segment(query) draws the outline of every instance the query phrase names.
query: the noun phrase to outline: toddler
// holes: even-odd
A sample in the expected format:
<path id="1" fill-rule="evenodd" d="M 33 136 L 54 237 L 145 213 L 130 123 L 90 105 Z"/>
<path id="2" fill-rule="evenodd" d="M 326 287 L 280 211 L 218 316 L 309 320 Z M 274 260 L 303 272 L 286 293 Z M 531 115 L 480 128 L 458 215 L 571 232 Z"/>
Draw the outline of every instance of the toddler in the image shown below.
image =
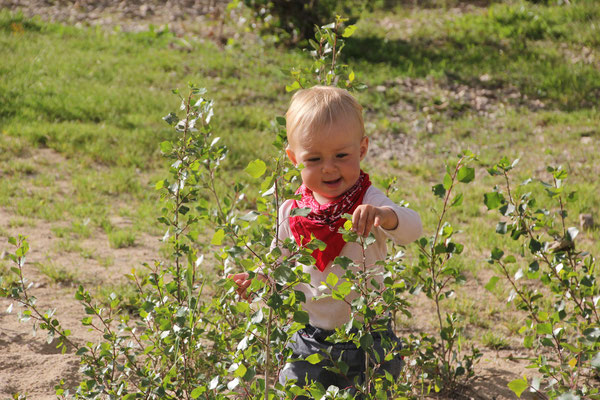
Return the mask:
<path id="1" fill-rule="evenodd" d="M 331 272 L 343 281 L 344 269 L 332 261 L 338 256 L 345 256 L 368 268 L 382 268 L 375 263 L 387 257 L 387 237 L 401 245 L 409 244 L 421 235 L 421 219 L 415 211 L 396 205 L 384 193 L 372 186 L 368 175 L 361 170 L 360 163 L 367 153 L 369 141 L 365 134 L 361 106 L 348 91 L 334 87 L 316 86 L 297 92 L 293 97 L 286 115 L 286 125 L 288 142 L 287 155 L 294 165 L 302 165 L 301 175 L 303 183 L 296 193 L 302 195 L 300 200 L 286 200 L 279 209 L 279 239 L 294 238 L 299 245 L 307 245 L 312 235 L 328 245 L 323 251 L 315 250 L 312 254 L 316 261 L 315 265 L 303 266 L 304 272 L 310 274 L 311 280 L 309 284 L 300 284 L 295 288 L 304 292 L 306 300 L 302 307 L 309 314 L 309 324 L 291 337 L 289 346 L 293 351 L 293 358 L 303 359 L 312 354 L 328 349 L 335 360 L 339 357 L 350 367 L 346 375 L 339 375 L 325 369 L 329 364 L 325 361 L 314 365 L 302 360 L 286 364 L 279 376 L 280 384 L 294 378 L 300 387 L 312 381 L 320 382 L 326 388 L 331 385 L 341 388 L 352 387 L 354 378 L 364 374 L 365 354 L 351 342 L 333 344 L 325 339 L 351 318 L 351 308 L 346 302 L 323 296 L 331 293 L 321 286 Z M 359 243 L 345 243 L 338 230 L 346 220 L 341 216 L 347 213 L 351 214 L 353 227 L 357 234 L 365 236 L 372 232 L 377 240 L 364 251 Z M 229 276 L 238 284 L 238 293 L 246 299 L 246 290 L 251 283 L 246 272 Z M 374 351 L 382 353 L 380 340 L 398 341 L 392 330 L 374 334 Z M 400 373 L 401 359 L 392 359 L 381 366 L 396 378 Z M 291 210 L 308 207 L 312 210 L 308 216 L 290 216 Z M 346 300 L 350 302 L 359 295 L 351 291 Z M 383 284 L 383 274 L 375 274 L 375 280 Z"/>

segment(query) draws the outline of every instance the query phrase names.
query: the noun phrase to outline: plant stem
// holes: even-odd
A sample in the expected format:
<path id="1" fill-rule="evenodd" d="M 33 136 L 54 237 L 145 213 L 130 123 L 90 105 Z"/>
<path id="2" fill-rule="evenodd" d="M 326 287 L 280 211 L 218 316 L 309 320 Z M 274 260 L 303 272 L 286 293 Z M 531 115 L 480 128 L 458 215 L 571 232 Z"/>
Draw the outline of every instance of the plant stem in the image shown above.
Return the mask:
<path id="1" fill-rule="evenodd" d="M 265 385 L 264 400 L 269 400 L 270 373 L 269 371 L 270 367 L 270 338 L 271 332 L 272 316 L 273 310 L 269 306 L 269 311 L 267 323 L 267 331 L 265 343 L 265 366 L 264 379 Z"/>

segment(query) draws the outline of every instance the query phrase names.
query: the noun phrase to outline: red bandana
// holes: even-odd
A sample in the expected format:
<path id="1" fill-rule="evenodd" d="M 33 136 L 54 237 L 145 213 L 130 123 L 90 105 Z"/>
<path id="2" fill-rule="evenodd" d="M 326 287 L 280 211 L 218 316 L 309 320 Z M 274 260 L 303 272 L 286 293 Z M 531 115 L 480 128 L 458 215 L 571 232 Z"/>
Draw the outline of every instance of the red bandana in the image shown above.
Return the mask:
<path id="1" fill-rule="evenodd" d="M 345 223 L 346 219 L 341 216 L 346 213 L 352 214 L 358 205 L 362 204 L 364 194 L 371 184 L 368 174 L 362 171 L 356 183 L 338 199 L 332 202 L 322 205 L 317 202 L 313 196 L 313 192 L 302 184 L 296 192 L 302 196 L 300 200 L 294 200 L 292 209 L 309 207 L 311 211 L 306 217 L 300 216 L 289 217 L 290 228 L 298 245 L 303 246 L 311 242 L 311 234 L 318 239 L 326 243 L 327 247 L 322 251 L 318 249 L 313 251 L 312 255 L 315 259 L 317 268 L 321 271 L 338 256 L 345 244 L 342 234 L 338 233 L 339 228 Z"/>

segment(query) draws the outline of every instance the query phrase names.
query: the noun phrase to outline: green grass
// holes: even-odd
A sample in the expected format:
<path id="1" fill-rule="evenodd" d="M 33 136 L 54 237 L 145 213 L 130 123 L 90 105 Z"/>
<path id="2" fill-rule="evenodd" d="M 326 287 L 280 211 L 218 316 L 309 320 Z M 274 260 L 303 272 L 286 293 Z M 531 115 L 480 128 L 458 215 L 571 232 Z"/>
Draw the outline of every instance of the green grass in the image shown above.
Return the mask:
<path id="1" fill-rule="evenodd" d="M 484 86 L 493 87 L 515 85 L 528 96 L 543 99 L 562 108 L 572 110 L 581 107 L 594 107 L 600 91 L 600 71 L 594 63 L 572 62 L 568 48 L 577 53 L 585 47 L 597 50 L 600 44 L 600 28 L 597 23 L 600 18 L 600 4 L 592 0 L 584 0 L 570 6 L 545 6 L 519 1 L 491 5 L 488 10 L 475 8 L 463 13 L 450 13 L 444 8 L 421 10 L 415 12 L 401 11 L 395 15 L 384 15 L 395 24 L 393 30 L 380 23 L 383 16 L 376 14 L 359 22 L 358 36 L 348 41 L 346 52 L 352 63 L 357 62 L 380 82 L 392 76 L 444 77 L 461 82 L 476 83 L 481 75 L 488 74 L 492 77 Z M 381 63 L 386 66 L 383 74 L 377 73 Z"/>
<path id="2" fill-rule="evenodd" d="M 238 43 L 223 51 L 210 42 L 191 40 L 192 53 L 178 48 L 179 39 L 167 33 L 145 32 L 135 34 L 110 32 L 94 28 L 83 29 L 47 23 L 2 10 L 0 14 L 0 45 L 12 54 L 0 63 L 0 151 L 0 167 L 3 178 L 0 184 L 0 205 L 20 215 L 36 217 L 52 221 L 89 218 L 93 227 L 103 227 L 116 199 L 146 211 L 136 219 L 136 229 L 155 230 L 155 217 L 158 213 L 158 196 L 150 188 L 164 170 L 157 144 L 172 137 L 171 130 L 161 118 L 180 104 L 170 90 L 178 87 L 184 90 L 190 80 L 206 86 L 210 97 L 215 99 L 214 130 L 230 148 L 233 155 L 224 167 L 230 171 L 239 171 L 256 157 L 267 158 L 270 152 L 270 122 L 274 117 L 273 104 L 280 115 L 286 108 L 287 96 L 283 88 L 288 79 L 280 70 L 306 61 L 298 52 L 282 53 L 275 49 L 265 49 L 255 43 Z M 51 176 L 45 174 L 46 170 L 30 158 L 35 147 L 55 149 L 67 161 L 53 166 Z M 66 193 L 52 184 L 61 180 L 73 193 Z M 245 174 L 236 172 L 236 179 L 246 179 Z"/>
<path id="3" fill-rule="evenodd" d="M 499 335 L 492 331 L 488 331 L 481 336 L 482 344 L 487 347 L 495 350 L 499 350 L 506 349 L 510 348 L 508 341 L 503 337 Z"/>
<path id="4" fill-rule="evenodd" d="M 78 277 L 76 273 L 67 269 L 62 266 L 58 265 L 51 260 L 48 260 L 44 262 L 38 262 L 34 263 L 34 264 L 40 272 L 49 278 L 53 283 L 61 285 L 73 285 L 79 283 Z"/>
<path id="5" fill-rule="evenodd" d="M 136 245 L 136 236 L 134 232 L 122 230 L 117 231 L 109 232 L 108 237 L 109 243 L 112 248 L 118 249 L 123 248 L 132 247 Z"/>
<path id="6" fill-rule="evenodd" d="M 253 46 L 240 57 L 237 47 L 223 52 L 210 43 L 194 44 L 192 53 L 171 49 L 180 40 L 169 34 L 144 33 L 136 34 L 116 33 L 90 28 L 83 30 L 31 20 L 2 11 L 0 18 L 1 43 L 15 55 L 1 64 L 0 99 L 4 105 L 0 114 L 4 131 L 11 136 L 26 137 L 31 143 L 52 148 L 70 157 L 83 156 L 96 163 L 143 168 L 160 165 L 157 144 L 170 137 L 171 131 L 161 118 L 178 105 L 175 96 L 170 96 L 169 91 L 176 87 L 184 88 L 190 79 L 207 86 L 211 97 L 215 98 L 218 118 L 215 122 L 216 131 L 227 126 L 225 141 L 235 146 L 240 136 L 251 134 L 262 146 L 268 142 L 261 132 L 269 126 L 269 116 L 261 105 L 281 97 L 284 78 L 277 68 L 295 64 L 297 57 L 292 54 L 274 65 L 270 63 L 275 53 L 262 55 L 263 49 Z M 9 32 L 12 24 L 23 24 L 24 33 Z M 236 108 L 226 111 L 230 102 L 235 102 Z"/>

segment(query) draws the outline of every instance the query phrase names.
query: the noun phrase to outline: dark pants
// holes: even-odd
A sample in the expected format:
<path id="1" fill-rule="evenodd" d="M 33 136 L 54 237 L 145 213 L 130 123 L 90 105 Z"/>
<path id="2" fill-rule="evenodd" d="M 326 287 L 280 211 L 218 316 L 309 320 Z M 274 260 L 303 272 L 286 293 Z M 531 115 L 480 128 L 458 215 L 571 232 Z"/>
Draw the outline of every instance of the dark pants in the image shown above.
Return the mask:
<path id="1" fill-rule="evenodd" d="M 326 355 L 328 350 L 332 360 L 342 360 L 349 368 L 345 375 L 335 373 L 324 368 L 333 365 L 328 357 L 315 365 L 302 360 L 287 363 L 280 373 L 279 382 L 284 385 L 287 380 L 293 379 L 297 380 L 296 386 L 304 386 L 314 381 L 322 384 L 325 389 L 332 385 L 342 389 L 347 389 L 354 394 L 355 377 L 359 383 L 364 382 L 365 364 L 365 352 L 355 346 L 352 342 L 332 343 L 325 340 L 332 332 L 308 325 L 293 335 L 288 346 L 293 352 L 292 358 L 298 358 L 303 359 L 312 354 L 319 353 Z M 396 349 L 400 349 L 400 341 L 389 327 L 386 332 L 373 332 L 374 343 L 370 352 L 373 361 L 375 352 L 379 354 L 379 359 L 383 360 L 386 351 L 382 348 L 382 338 L 390 342 Z M 395 378 L 399 376 L 403 363 L 402 359 L 398 356 L 383 363 L 377 373 L 383 373 L 382 369 L 388 372 Z M 298 400 L 309 399 L 306 397 L 298 397 Z"/>

